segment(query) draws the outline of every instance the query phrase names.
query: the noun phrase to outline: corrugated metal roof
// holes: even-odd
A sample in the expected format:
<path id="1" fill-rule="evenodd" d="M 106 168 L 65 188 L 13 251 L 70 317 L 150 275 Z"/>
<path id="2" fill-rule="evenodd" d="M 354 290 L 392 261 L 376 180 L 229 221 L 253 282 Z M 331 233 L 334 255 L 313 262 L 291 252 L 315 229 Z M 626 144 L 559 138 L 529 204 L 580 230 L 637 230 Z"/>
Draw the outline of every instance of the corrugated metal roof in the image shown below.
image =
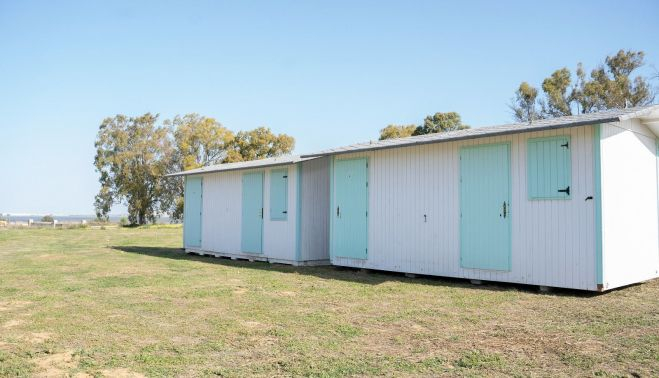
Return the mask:
<path id="1" fill-rule="evenodd" d="M 482 127 L 454 131 L 378 141 L 372 141 L 323 150 L 315 153 L 303 154 L 302 158 L 382 149 L 404 147 L 414 145 L 426 144 L 493 136 L 579 126 L 609 122 L 615 122 L 633 118 L 639 118 L 659 110 L 659 105 L 650 105 L 650 106 L 604 111 L 600 112 L 560 117 L 549 119 L 537 120 L 532 123 L 517 123 L 494 126 Z"/>
<path id="2" fill-rule="evenodd" d="M 203 167 L 196 169 L 179 172 L 166 175 L 166 177 L 183 176 L 216 172 L 220 172 L 240 170 L 255 168 L 269 167 L 294 164 L 299 162 L 316 159 L 318 157 L 309 157 L 303 158 L 298 155 L 290 156 L 284 156 L 241 162 L 219 164 Z"/>

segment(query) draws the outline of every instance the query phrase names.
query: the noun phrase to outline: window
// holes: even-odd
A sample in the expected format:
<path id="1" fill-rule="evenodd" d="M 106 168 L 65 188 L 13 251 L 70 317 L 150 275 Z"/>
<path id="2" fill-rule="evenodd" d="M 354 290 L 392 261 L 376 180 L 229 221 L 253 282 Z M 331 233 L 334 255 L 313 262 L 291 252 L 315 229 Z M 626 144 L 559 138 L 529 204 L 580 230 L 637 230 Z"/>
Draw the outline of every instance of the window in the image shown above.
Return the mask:
<path id="1" fill-rule="evenodd" d="M 528 183 L 527 187 L 529 199 L 534 200 L 559 199 L 569 199 L 571 187 L 571 152 L 570 136 L 556 136 L 558 137 L 537 138 L 529 139 L 527 147 L 527 177 Z"/>
<path id="2" fill-rule="evenodd" d="M 288 182 L 288 169 L 276 169 L 271 171 L 270 178 L 270 220 L 287 220 Z"/>

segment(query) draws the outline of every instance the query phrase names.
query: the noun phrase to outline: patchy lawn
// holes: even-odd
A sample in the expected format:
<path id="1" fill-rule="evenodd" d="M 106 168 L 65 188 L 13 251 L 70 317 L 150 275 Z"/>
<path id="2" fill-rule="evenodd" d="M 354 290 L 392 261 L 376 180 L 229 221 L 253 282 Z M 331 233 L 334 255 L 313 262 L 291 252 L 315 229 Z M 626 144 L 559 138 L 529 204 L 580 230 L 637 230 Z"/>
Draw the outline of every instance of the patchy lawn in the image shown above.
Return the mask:
<path id="1" fill-rule="evenodd" d="M 189 256 L 180 251 L 181 228 L 150 228 L 91 230 L 0 230 L 0 376 L 28 375 L 129 376 L 197 375 L 244 376 L 466 375 L 659 376 L 659 280 L 600 295 L 570 291 L 540 294 L 534 288 L 510 285 L 471 286 L 464 281 L 439 279 L 408 279 L 396 274 L 368 273 L 330 267 L 302 268 Z"/>

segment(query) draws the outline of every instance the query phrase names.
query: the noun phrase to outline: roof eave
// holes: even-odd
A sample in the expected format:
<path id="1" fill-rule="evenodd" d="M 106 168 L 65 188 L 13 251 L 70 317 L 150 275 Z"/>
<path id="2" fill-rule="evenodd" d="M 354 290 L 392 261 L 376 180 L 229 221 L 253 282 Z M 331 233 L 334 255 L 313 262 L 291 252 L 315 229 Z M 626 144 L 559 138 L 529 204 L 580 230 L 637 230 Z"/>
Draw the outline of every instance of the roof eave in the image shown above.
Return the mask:
<path id="1" fill-rule="evenodd" d="M 479 135 L 470 135 L 460 136 L 453 138 L 442 139 L 424 140 L 415 141 L 407 144 L 397 144 L 369 147 L 361 149 L 338 151 L 330 151 L 301 155 L 302 158 L 315 157 L 346 154 L 388 149 L 410 147 L 414 146 L 449 142 L 476 139 L 488 137 L 499 136 L 523 133 L 574 127 L 591 125 L 610 122 L 617 122 L 622 120 L 620 116 L 594 120 L 581 121 L 564 124 L 556 125 L 540 126 L 522 130 L 506 130 Z"/>
<path id="2" fill-rule="evenodd" d="M 301 158 L 293 161 L 281 162 L 276 163 L 253 166 L 245 167 L 238 167 L 225 169 L 207 170 L 204 171 L 194 170 L 178 172 L 166 175 L 163 177 L 176 177 L 198 175 L 236 171 L 243 170 L 251 170 L 282 166 L 293 165 L 305 161 Z"/>

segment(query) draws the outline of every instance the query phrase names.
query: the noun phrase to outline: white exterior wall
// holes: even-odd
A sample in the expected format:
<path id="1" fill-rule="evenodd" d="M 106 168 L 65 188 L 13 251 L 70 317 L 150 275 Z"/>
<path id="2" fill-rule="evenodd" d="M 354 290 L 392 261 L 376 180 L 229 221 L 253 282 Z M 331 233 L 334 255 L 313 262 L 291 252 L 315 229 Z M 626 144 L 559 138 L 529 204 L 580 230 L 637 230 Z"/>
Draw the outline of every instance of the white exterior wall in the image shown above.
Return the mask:
<path id="1" fill-rule="evenodd" d="M 657 277 L 659 269 L 659 244 L 658 225 L 656 136 L 636 119 L 622 122 L 602 125 L 601 130 L 602 231 L 603 283 L 605 290 Z"/>
<path id="2" fill-rule="evenodd" d="M 329 261 L 329 157 L 321 158 L 302 162 L 301 210 L 301 225 L 300 246 L 301 260 L 308 261 Z"/>
<path id="3" fill-rule="evenodd" d="M 295 165 L 288 165 L 268 168 L 212 173 L 203 175 L 202 245 L 201 249 L 208 252 L 225 253 L 240 256 L 259 256 L 274 260 L 295 261 L 296 241 L 296 190 L 297 170 Z M 242 177 L 244 173 L 264 171 L 263 204 L 264 208 L 262 254 L 242 254 L 241 249 L 242 191 Z M 287 221 L 276 221 L 270 220 L 270 170 L 288 168 L 288 206 Z"/>
<path id="4" fill-rule="evenodd" d="M 594 201 L 584 199 L 594 195 L 594 155 L 593 146 L 594 130 L 591 126 L 528 133 L 339 155 L 334 158 L 369 157 L 369 189 L 368 260 L 332 257 L 332 263 L 336 265 L 433 275 L 583 289 L 596 290 L 596 274 Z M 460 268 L 459 223 L 459 150 L 462 145 L 511 142 L 511 165 L 512 269 L 508 273 Z M 572 190 L 571 200 L 527 200 L 526 149 L 527 138 L 566 135 L 571 136 Z M 428 216 L 425 224 L 423 214 Z"/>

